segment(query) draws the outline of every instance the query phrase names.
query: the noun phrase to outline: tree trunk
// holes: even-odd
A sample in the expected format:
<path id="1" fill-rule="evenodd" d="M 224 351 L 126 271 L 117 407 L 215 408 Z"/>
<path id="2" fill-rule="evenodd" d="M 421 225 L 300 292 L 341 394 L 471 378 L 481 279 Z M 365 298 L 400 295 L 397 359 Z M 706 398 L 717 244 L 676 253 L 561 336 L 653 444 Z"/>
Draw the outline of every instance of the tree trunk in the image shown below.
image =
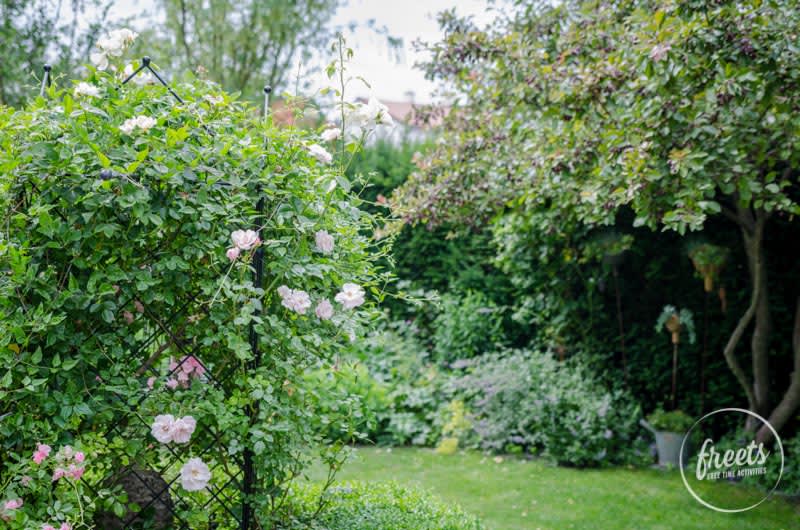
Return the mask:
<path id="1" fill-rule="evenodd" d="M 776 407 L 769 416 L 768 421 L 776 431 L 779 431 L 791 417 L 800 404 L 800 297 L 798 297 L 794 322 L 792 342 L 794 357 L 794 365 L 789 387 L 780 403 Z M 771 430 L 765 425 L 759 429 L 756 439 L 759 442 L 767 442 L 772 438 L 773 434 Z"/>
<path id="2" fill-rule="evenodd" d="M 741 228 L 751 276 L 752 290 L 751 299 L 747 309 L 738 322 L 727 342 L 723 352 L 727 363 L 746 395 L 749 409 L 755 411 L 759 411 L 759 401 L 753 385 L 736 357 L 736 349 L 744 333 L 754 319 L 764 316 L 761 290 L 766 285 L 766 274 L 762 257 L 763 253 L 762 246 L 765 215 L 761 214 L 754 217 L 750 210 L 739 206 L 735 219 Z M 765 363 L 755 360 L 756 352 L 752 350 L 753 366 L 759 365 L 759 369 L 765 368 Z M 761 391 L 766 390 L 766 385 L 762 385 Z M 764 329 L 762 325 L 761 330 L 763 336 Z M 756 345 L 754 340 L 751 346 Z M 757 311 L 761 308 L 762 312 Z"/>
<path id="3" fill-rule="evenodd" d="M 769 338 L 771 331 L 771 317 L 768 298 L 767 271 L 763 246 L 763 236 L 765 220 L 764 215 L 757 211 L 754 230 L 750 232 L 743 230 L 743 234 L 753 289 L 759 293 L 756 301 L 753 333 L 751 341 L 753 379 L 753 391 L 755 398 L 755 407 L 753 411 L 763 416 L 769 414 Z"/>
<path id="4" fill-rule="evenodd" d="M 614 282 L 619 335 L 623 370 L 623 377 L 626 382 L 628 378 L 628 372 L 626 351 L 625 342 L 625 333 L 623 315 L 621 301 L 621 295 L 619 285 L 619 279 L 618 266 L 614 263 L 612 267 Z"/>

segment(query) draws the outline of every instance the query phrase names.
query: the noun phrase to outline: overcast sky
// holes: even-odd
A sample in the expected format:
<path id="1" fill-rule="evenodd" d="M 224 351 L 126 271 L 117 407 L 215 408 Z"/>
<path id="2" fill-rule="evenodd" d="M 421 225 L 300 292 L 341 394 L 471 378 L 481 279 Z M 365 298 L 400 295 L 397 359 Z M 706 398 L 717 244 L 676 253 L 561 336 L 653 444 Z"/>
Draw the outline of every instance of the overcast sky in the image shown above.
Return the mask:
<path id="1" fill-rule="evenodd" d="M 492 16 L 486 0 L 347 0 L 347 5 L 341 8 L 331 22 L 335 26 L 345 26 L 351 22 L 358 22 L 358 29 L 353 33 L 347 34 L 348 45 L 354 49 L 355 55 L 351 74 L 363 77 L 371 83 L 373 95 L 383 100 L 403 101 L 408 99 L 407 93 L 413 92 L 417 103 L 430 102 L 434 85 L 424 79 L 422 72 L 414 68 L 414 64 L 423 59 L 424 55 L 415 51 L 413 44 L 418 38 L 424 41 L 438 41 L 442 36 L 434 16 L 438 12 L 455 6 L 459 14 L 472 15 L 480 23 L 489 22 Z M 137 20 L 147 23 L 143 13 L 152 12 L 153 0 L 118 0 L 115 17 L 132 17 L 134 28 L 138 26 Z M 385 38 L 368 28 L 367 23 L 373 18 L 377 27 L 386 27 L 391 36 L 402 39 L 403 45 L 399 53 L 392 53 Z M 320 73 L 315 76 L 315 89 L 330 84 L 324 74 Z M 353 96 L 366 96 L 368 91 L 365 87 L 353 85 Z M 323 60 L 318 58 L 315 66 L 319 66 Z"/>
<path id="2" fill-rule="evenodd" d="M 434 84 L 425 80 L 422 72 L 413 65 L 426 57 L 415 50 L 413 44 L 418 39 L 430 42 L 440 40 L 442 34 L 435 19 L 436 12 L 455 7 L 460 14 L 473 15 L 478 22 L 488 22 L 491 16 L 485 0 L 349 0 L 348 5 L 340 9 L 333 23 L 343 24 L 352 19 L 362 23 L 362 27 L 347 39 L 355 51 L 353 74 L 362 76 L 370 82 L 374 94 L 380 99 L 396 100 L 401 101 L 407 99 L 406 93 L 412 91 L 417 102 L 429 102 Z M 400 54 L 391 54 L 387 42 L 365 27 L 366 22 L 374 18 L 378 26 L 386 26 L 390 35 L 403 39 L 403 46 Z M 396 55 L 400 56 L 400 63 L 396 59 Z"/>

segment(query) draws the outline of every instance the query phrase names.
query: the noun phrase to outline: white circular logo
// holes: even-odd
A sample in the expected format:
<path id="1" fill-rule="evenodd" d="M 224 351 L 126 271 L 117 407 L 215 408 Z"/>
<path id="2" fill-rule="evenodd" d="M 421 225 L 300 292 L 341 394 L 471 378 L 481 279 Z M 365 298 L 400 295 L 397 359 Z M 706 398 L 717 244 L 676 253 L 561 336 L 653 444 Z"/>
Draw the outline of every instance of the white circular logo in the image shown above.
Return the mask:
<path id="1" fill-rule="evenodd" d="M 684 485 L 693 497 L 703 505 L 718 512 L 733 513 L 746 511 L 754 508 L 764 502 L 775 490 L 780 482 L 784 466 L 784 456 L 782 444 L 779 435 L 766 419 L 749 410 L 736 408 L 725 408 L 708 413 L 697 421 L 684 436 L 679 457 L 679 466 Z M 769 428 L 775 438 L 778 455 L 763 444 L 755 442 L 755 433 L 749 434 L 752 440 L 741 440 L 735 447 L 717 448 L 713 436 L 709 431 L 708 419 L 719 414 L 736 417 L 734 424 L 742 425 L 745 419 L 755 418 Z M 723 499 L 715 498 L 720 493 L 720 488 L 704 488 L 703 483 L 728 480 L 753 484 L 757 482 L 762 485 L 770 477 L 774 476 L 777 470 L 777 478 L 759 502 L 752 503 L 752 498 L 748 497 L 745 506 L 736 506 L 736 496 L 727 496 Z M 697 446 L 691 458 L 687 458 L 692 441 L 697 439 Z M 684 468 L 686 463 L 693 463 L 688 474 Z"/>

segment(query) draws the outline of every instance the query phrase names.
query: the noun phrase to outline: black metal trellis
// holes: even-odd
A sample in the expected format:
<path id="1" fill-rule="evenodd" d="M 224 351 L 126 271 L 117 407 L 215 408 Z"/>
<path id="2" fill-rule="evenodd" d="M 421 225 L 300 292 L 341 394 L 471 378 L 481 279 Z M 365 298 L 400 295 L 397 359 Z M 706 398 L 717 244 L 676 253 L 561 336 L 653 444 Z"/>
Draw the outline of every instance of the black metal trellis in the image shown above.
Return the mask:
<path id="1" fill-rule="evenodd" d="M 252 487 L 256 480 L 255 469 L 252 452 L 249 448 L 244 451 L 244 477 L 243 492 L 245 496 L 242 515 L 241 530 L 248 530 L 253 517 L 251 503 L 249 498 L 253 493 Z M 264 249 L 260 245 L 254 252 L 253 261 L 254 265 L 253 276 L 254 286 L 258 289 L 263 288 Z M 257 369 L 260 363 L 261 355 L 259 345 L 259 338 L 252 319 L 249 326 L 249 340 L 253 358 L 250 364 L 250 369 Z M 257 233 L 260 228 L 259 224 L 264 218 L 264 200 L 259 187 L 258 192 L 259 197 L 256 208 L 256 217 L 253 228 Z M 266 85 L 263 90 L 265 95 L 264 112 L 265 118 L 269 110 L 269 96 L 272 88 Z M 254 410 L 247 408 L 248 418 L 251 425 L 258 416 L 257 402 Z M 261 309 L 256 307 L 255 316 L 260 317 Z"/>
<path id="2" fill-rule="evenodd" d="M 227 519 L 209 520 L 208 529 L 237 526 L 241 530 L 251 530 L 256 526 L 252 495 L 257 475 L 252 451 L 247 449 L 229 462 L 217 463 L 211 472 L 222 480 L 211 481 L 206 489 L 209 498 L 202 505 L 196 498 L 182 494 L 176 471 L 187 453 L 200 457 L 219 446 L 223 434 L 207 426 L 198 426 L 189 444 L 179 446 L 165 445 L 166 455 L 155 469 L 142 468 L 138 463 L 148 447 L 139 448 L 135 454 L 122 455 L 121 466 L 113 477 L 106 477 L 99 483 L 83 482 L 93 491 L 110 486 L 121 486 L 129 494 L 129 501 L 139 504 L 139 511 L 118 516 L 110 513 L 101 514 L 103 530 L 139 528 L 153 514 L 162 514 L 158 528 L 177 528 L 183 530 L 199 530 L 187 521 L 185 512 L 200 510 L 224 515 Z M 203 395 L 214 389 L 224 391 L 226 381 L 236 367 L 221 360 L 216 366 L 207 366 L 199 354 L 203 346 L 185 339 L 185 332 L 195 318 L 208 317 L 208 311 L 200 302 L 189 284 L 185 291 L 185 299 L 174 302 L 171 312 L 162 317 L 159 307 L 147 307 L 130 294 L 121 308 L 135 301 L 141 306 L 140 317 L 132 323 L 126 336 L 120 338 L 123 348 L 138 366 L 131 375 L 142 381 L 147 377 L 176 380 L 186 362 L 199 363 L 205 382 Z M 111 389 L 106 397 L 117 404 L 118 410 L 106 431 L 107 451 L 113 453 L 117 438 L 124 438 L 133 431 L 150 430 L 150 423 L 140 412 L 148 399 L 164 389 L 159 387 L 132 400 Z M 140 66 L 122 81 L 123 86 L 146 69 L 180 104 L 185 102 L 152 66 L 150 57 L 143 57 Z M 248 332 L 252 358 L 247 367 L 254 370 L 260 365 L 261 357 L 258 332 L 251 320 Z M 254 251 L 252 279 L 255 288 L 262 288 L 264 275 L 264 250 L 261 246 Z M 93 348 L 98 335 L 111 325 L 100 322 L 92 329 L 88 330 L 83 345 Z M 264 218 L 265 200 L 259 188 L 253 230 L 258 231 Z M 143 258 L 142 267 L 163 251 L 169 251 L 169 238 L 164 242 Z M 165 376 L 156 369 L 159 359 L 177 357 Z M 51 67 L 45 64 L 40 96 L 51 83 Z M 99 174 L 102 180 L 128 177 L 106 169 Z M 249 424 L 253 425 L 258 416 L 258 408 L 246 410 Z M 268 114 L 270 89 L 267 85 L 264 89 L 265 102 L 264 113 Z M 228 184 L 219 181 L 216 185 L 223 191 Z M 256 317 L 262 310 L 256 309 Z"/>

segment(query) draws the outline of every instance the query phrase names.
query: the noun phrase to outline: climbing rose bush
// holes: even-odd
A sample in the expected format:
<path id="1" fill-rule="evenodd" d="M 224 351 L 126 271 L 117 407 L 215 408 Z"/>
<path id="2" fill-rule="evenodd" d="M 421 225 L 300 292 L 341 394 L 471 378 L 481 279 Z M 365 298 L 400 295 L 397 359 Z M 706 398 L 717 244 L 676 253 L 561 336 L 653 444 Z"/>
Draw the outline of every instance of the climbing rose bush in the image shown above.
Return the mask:
<path id="1" fill-rule="evenodd" d="M 247 451 L 257 471 L 252 499 L 262 528 L 284 517 L 284 500 L 290 484 L 315 457 L 335 469 L 343 457 L 340 445 L 329 445 L 313 425 L 339 425 L 338 432 L 351 432 L 347 413 L 320 409 L 318 391 L 301 377 L 307 369 L 331 369 L 341 349 L 360 336 L 373 317 L 387 278 L 378 273 L 375 262 L 387 249 L 371 237 L 376 221 L 363 211 L 343 172 L 345 163 L 319 144 L 341 138 L 336 153 L 348 153 L 345 136 L 274 128 L 259 112 L 209 83 L 188 78 L 174 86 L 185 102 L 177 103 L 162 86 L 119 82 L 140 65 L 125 62 L 124 50 L 137 35 L 120 30 L 99 41 L 87 79 L 55 86 L 23 110 L 0 109 L 0 361 L 0 516 L 8 529 L 89 528 L 99 513 L 123 515 L 131 509 L 114 477 L 132 468 L 156 469 L 173 488 L 197 501 L 176 508 L 193 529 L 215 522 L 228 529 L 230 518 L 214 501 L 201 511 L 213 487 L 241 501 L 227 477 L 242 475 L 238 464 Z M 263 283 L 255 285 L 256 258 L 263 255 Z M 250 337 L 259 337 L 254 351 Z"/>

